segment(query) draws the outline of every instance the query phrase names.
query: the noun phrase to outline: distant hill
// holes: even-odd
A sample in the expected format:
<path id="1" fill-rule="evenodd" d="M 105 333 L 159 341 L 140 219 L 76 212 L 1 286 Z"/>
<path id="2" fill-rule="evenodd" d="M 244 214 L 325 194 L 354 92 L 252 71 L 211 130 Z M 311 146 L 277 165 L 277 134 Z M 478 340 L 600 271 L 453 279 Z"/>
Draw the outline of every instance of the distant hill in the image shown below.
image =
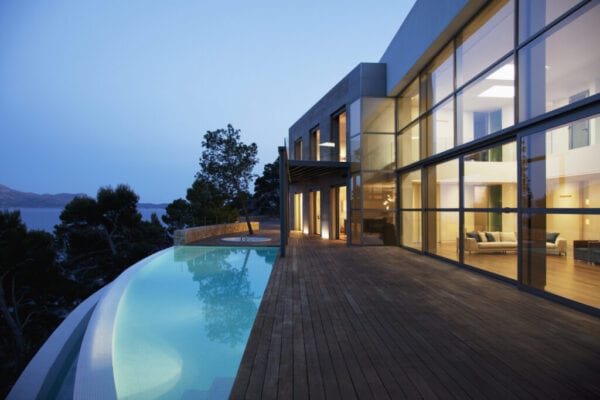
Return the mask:
<path id="1" fill-rule="evenodd" d="M 87 196 L 84 194 L 71 194 L 67 193 L 51 194 L 39 194 L 28 192 L 21 192 L 0 184 L 0 209 L 11 207 L 30 208 L 62 208 L 77 196 Z M 166 204 L 139 203 L 137 208 L 165 208 Z"/>

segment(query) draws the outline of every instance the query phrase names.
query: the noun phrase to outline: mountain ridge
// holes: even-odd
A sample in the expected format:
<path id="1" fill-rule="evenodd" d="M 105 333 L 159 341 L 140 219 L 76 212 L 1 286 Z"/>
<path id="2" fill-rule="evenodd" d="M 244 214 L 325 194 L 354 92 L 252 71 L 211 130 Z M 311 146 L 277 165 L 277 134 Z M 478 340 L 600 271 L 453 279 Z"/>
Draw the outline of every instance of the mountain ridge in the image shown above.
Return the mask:
<path id="1" fill-rule="evenodd" d="M 10 188 L 7 186 L 0 184 L 0 209 L 5 208 L 62 208 L 76 197 L 81 196 L 90 197 L 83 193 L 71 194 L 73 193 L 43 194 L 39 194 L 31 192 L 23 192 Z M 167 204 L 138 203 L 138 208 L 165 208 Z"/>

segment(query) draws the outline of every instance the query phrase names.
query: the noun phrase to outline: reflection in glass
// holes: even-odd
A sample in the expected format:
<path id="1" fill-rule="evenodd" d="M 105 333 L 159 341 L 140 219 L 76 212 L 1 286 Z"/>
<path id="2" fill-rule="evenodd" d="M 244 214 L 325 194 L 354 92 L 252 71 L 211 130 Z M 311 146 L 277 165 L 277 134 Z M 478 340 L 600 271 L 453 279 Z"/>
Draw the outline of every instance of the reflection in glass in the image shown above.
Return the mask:
<path id="1" fill-rule="evenodd" d="M 351 209 L 351 215 L 350 219 L 351 223 L 351 244 L 361 244 L 362 236 L 362 214 L 361 210 Z"/>
<path id="2" fill-rule="evenodd" d="M 517 177 L 516 142 L 508 143 L 467 155 L 464 159 L 464 207 L 469 208 L 494 208 L 517 207 Z"/>
<path id="3" fill-rule="evenodd" d="M 406 88 L 398 98 L 397 109 L 398 128 L 401 129 L 416 119 L 419 115 L 419 79 L 417 78 Z"/>
<path id="4" fill-rule="evenodd" d="M 363 213 L 363 244 L 368 245 L 397 245 L 396 236 L 395 215 L 395 211 L 391 211 L 364 210 Z"/>
<path id="5" fill-rule="evenodd" d="M 403 174 L 400 179 L 400 183 L 401 187 L 400 191 L 401 193 L 401 203 L 400 207 L 404 209 L 417 208 L 422 208 L 421 197 L 421 170 L 417 170 L 411 172 L 407 174 Z"/>
<path id="6" fill-rule="evenodd" d="M 467 143 L 494 133 L 514 124 L 514 62 L 512 56 L 486 75 L 459 92 L 457 96 L 457 124 L 459 144 Z"/>
<path id="7" fill-rule="evenodd" d="M 420 160 L 420 146 L 419 123 L 415 121 L 415 123 L 401 132 L 397 138 L 397 146 L 398 162 L 397 160 L 398 167 L 406 166 Z"/>
<path id="8" fill-rule="evenodd" d="M 368 209 L 380 209 L 390 211 L 395 210 L 395 174 L 390 172 L 378 172 L 376 173 L 363 173 L 363 182 L 364 186 L 363 195 L 364 197 L 363 208 Z"/>
<path id="9" fill-rule="evenodd" d="M 552 110 L 574 103 L 599 92 L 600 68 L 600 53 L 597 49 L 597 45 L 591 38 L 600 37 L 600 3 L 594 2 L 584 7 L 566 20 L 529 44 L 519 52 L 519 119 L 523 121 Z"/>
<path id="10" fill-rule="evenodd" d="M 464 225 L 465 233 L 463 237 L 464 263 L 487 271 L 513 279 L 517 279 L 517 254 L 518 244 L 517 213 L 469 212 L 464 212 Z"/>
<path id="11" fill-rule="evenodd" d="M 362 134 L 363 163 L 362 166 L 363 170 L 372 170 L 393 169 L 395 165 L 395 150 L 394 146 L 395 136 L 394 134 Z"/>
<path id="12" fill-rule="evenodd" d="M 514 45 L 514 1 L 508 1 L 498 1 L 494 2 L 476 17 L 458 36 L 456 55 L 457 72 L 456 76 L 458 88 L 513 49 Z"/>
<path id="13" fill-rule="evenodd" d="M 357 209 L 362 208 L 361 197 L 362 190 L 361 183 L 361 176 L 358 174 L 352 175 L 351 180 L 351 207 Z"/>
<path id="14" fill-rule="evenodd" d="M 421 76 L 421 101 L 424 103 L 422 109 L 428 110 L 450 94 L 454 89 L 454 63 L 453 46 L 451 42 L 434 60 L 431 65 L 424 70 Z"/>
<path id="15" fill-rule="evenodd" d="M 408 247 L 419 250 L 422 250 L 422 226 L 421 217 L 422 215 L 421 211 L 400 211 L 401 219 L 402 245 Z"/>
<path id="16" fill-rule="evenodd" d="M 595 117 L 575 121 L 569 124 L 547 131 L 528 136 L 522 139 L 523 175 L 523 203 L 524 207 L 545 208 L 596 208 L 600 207 L 600 137 L 600 118 Z M 575 148 L 569 147 L 570 133 L 584 126 L 589 135 L 589 145 Z"/>
<path id="17" fill-rule="evenodd" d="M 457 246 L 457 240 L 459 233 L 459 212 L 443 212 L 429 211 L 426 213 L 428 234 L 427 243 L 427 252 L 438 255 L 449 259 L 458 261 L 459 252 Z"/>
<path id="18" fill-rule="evenodd" d="M 361 122 L 361 100 L 359 99 L 355 101 L 350 105 L 350 113 L 349 120 L 350 124 L 349 129 L 350 136 L 358 135 L 361 131 L 360 120 Z"/>
<path id="19" fill-rule="evenodd" d="M 521 43 L 542 29 L 581 1 L 579 0 L 519 0 L 519 43 Z"/>
<path id="20" fill-rule="evenodd" d="M 362 127 L 361 132 L 369 132 L 392 133 L 395 131 L 394 120 L 394 104 L 395 102 L 393 98 L 372 98 L 366 97 L 362 99 Z"/>
<path id="21" fill-rule="evenodd" d="M 422 124 L 426 124 L 425 132 L 427 132 L 428 155 L 434 155 L 454 147 L 454 100 L 451 98 L 434 109 L 431 114 L 429 114 L 427 118 L 422 120 Z"/>
<path id="22" fill-rule="evenodd" d="M 354 171 L 359 171 L 361 166 L 360 164 L 361 160 L 361 134 L 355 136 L 350 139 L 350 155 L 351 169 L 354 173 Z"/>
<path id="23" fill-rule="evenodd" d="M 523 214 L 523 283 L 531 286 L 600 309 L 600 215 L 554 214 Z"/>

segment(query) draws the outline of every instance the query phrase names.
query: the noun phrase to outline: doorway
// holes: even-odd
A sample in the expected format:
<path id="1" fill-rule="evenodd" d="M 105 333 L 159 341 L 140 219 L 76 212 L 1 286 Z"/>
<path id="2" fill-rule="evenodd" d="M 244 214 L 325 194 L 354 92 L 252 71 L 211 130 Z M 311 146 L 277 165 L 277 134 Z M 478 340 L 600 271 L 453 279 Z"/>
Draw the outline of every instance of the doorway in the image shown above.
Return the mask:
<path id="1" fill-rule="evenodd" d="M 347 190 L 346 186 L 342 186 L 338 187 L 331 188 L 331 230 L 332 234 L 330 238 L 340 240 L 347 240 L 346 226 L 347 224 Z"/>
<path id="2" fill-rule="evenodd" d="M 294 196 L 294 220 L 293 229 L 297 231 L 302 231 L 302 193 L 295 193 Z"/>
<path id="3" fill-rule="evenodd" d="M 310 225 L 310 234 L 321 235 L 321 195 L 320 191 L 310 191 L 309 195 Z"/>

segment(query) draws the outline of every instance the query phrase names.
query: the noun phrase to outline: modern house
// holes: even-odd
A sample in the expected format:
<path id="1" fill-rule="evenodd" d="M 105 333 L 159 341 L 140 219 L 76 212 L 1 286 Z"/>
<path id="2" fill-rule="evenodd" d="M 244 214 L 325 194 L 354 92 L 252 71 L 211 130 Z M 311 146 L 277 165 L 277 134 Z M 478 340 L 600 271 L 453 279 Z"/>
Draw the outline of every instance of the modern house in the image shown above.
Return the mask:
<path id="1" fill-rule="evenodd" d="M 396 245 L 505 280 L 519 287 L 599 315 L 600 311 L 600 49 L 594 39 L 600 38 L 600 1 L 566 0 L 418 0 L 378 63 L 360 63 L 301 117 L 289 130 L 289 148 L 279 150 L 287 158 L 284 227 L 328 240 L 344 240 L 351 245 Z"/>

